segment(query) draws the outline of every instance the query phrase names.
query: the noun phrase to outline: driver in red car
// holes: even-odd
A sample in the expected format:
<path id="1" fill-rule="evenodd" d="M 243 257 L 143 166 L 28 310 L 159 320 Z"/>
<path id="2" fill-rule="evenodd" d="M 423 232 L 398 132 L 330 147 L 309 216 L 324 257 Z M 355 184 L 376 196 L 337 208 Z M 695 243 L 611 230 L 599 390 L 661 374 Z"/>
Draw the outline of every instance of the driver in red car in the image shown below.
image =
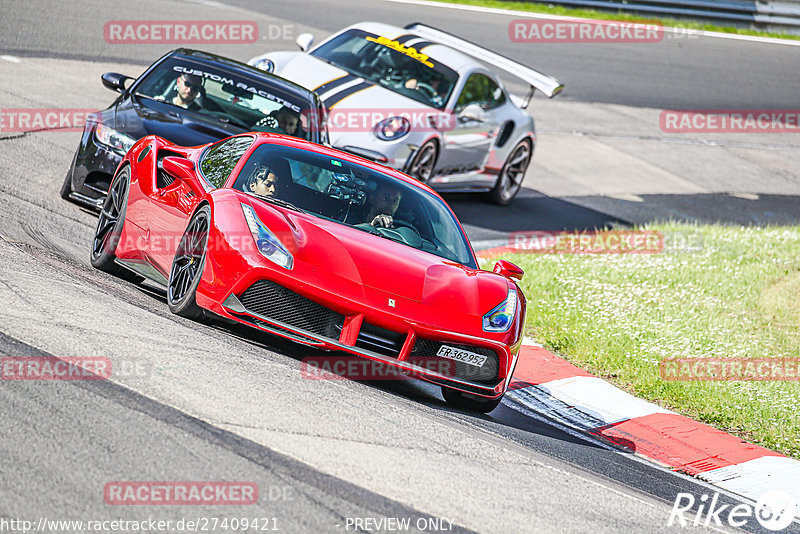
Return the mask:
<path id="1" fill-rule="evenodd" d="M 394 222 L 393 218 L 396 213 L 402 198 L 402 191 L 386 183 L 377 185 L 376 189 L 368 194 L 368 207 L 366 212 L 365 221 L 373 226 L 378 227 L 392 228 Z"/>
<path id="2" fill-rule="evenodd" d="M 267 166 L 259 165 L 253 171 L 243 186 L 245 190 L 251 192 L 258 196 L 269 197 L 274 195 L 277 181 L 277 174 Z"/>

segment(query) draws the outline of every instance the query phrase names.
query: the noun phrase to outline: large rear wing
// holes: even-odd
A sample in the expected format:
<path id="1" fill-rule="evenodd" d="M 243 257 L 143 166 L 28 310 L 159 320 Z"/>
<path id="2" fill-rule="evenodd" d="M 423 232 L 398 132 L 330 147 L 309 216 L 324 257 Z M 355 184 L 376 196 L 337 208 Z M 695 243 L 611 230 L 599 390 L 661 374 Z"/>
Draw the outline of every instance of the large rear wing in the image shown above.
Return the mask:
<path id="1" fill-rule="evenodd" d="M 510 74 L 523 80 L 533 88 L 537 89 L 551 98 L 558 94 L 565 87 L 557 79 L 525 66 L 511 59 L 486 49 L 476 44 L 443 31 L 421 23 L 410 23 L 405 29 L 436 43 L 448 46 L 454 49 L 499 68 Z"/>

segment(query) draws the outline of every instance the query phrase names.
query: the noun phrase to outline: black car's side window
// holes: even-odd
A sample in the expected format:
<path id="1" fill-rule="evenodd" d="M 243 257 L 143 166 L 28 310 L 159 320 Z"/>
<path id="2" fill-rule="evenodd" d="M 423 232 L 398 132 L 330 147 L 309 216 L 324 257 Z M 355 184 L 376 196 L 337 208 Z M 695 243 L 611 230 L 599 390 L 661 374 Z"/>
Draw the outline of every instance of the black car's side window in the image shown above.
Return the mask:
<path id="1" fill-rule="evenodd" d="M 213 187 L 218 188 L 222 187 L 241 158 L 254 141 L 254 137 L 250 136 L 237 136 L 220 142 L 206 150 L 200 163 L 200 169 L 203 176 Z"/>

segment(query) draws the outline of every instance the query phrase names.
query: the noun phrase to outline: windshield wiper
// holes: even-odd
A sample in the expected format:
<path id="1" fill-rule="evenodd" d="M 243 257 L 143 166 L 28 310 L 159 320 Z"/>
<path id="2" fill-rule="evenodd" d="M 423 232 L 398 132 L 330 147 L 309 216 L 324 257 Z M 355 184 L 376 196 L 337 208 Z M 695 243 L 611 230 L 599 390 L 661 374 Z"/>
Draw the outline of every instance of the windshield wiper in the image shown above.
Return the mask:
<path id="1" fill-rule="evenodd" d="M 218 121 L 224 124 L 234 125 L 242 128 L 246 130 L 250 130 L 250 126 L 242 122 L 237 119 L 229 117 L 229 116 L 225 117 L 213 115 L 210 115 Z"/>
<path id="2" fill-rule="evenodd" d="M 375 228 L 370 225 L 370 228 L 366 228 L 361 226 L 356 226 L 354 227 L 373 235 L 378 236 L 391 241 L 411 246 L 409 243 L 402 239 L 398 239 L 389 235 L 383 233 L 379 231 Z"/>
<path id="3" fill-rule="evenodd" d="M 318 55 L 314 55 L 312 56 L 323 61 L 331 65 L 339 67 L 337 65 L 327 58 L 323 56 Z"/>
<path id="4" fill-rule="evenodd" d="M 170 105 L 171 106 L 180 108 L 181 107 L 174 104 L 166 99 L 161 99 L 153 97 L 137 92 L 133 95 L 139 98 Z"/>
<path id="5" fill-rule="evenodd" d="M 147 100 L 160 103 L 162 104 L 166 104 L 174 108 L 181 109 L 186 109 L 180 107 L 169 101 L 165 99 L 160 99 L 137 92 L 133 96 Z M 175 110 L 170 110 L 169 115 L 176 118 L 181 118 L 180 114 Z"/>
<path id="6" fill-rule="evenodd" d="M 163 103 L 167 103 L 166 100 L 159 100 L 153 97 L 143 94 L 139 92 L 137 92 L 133 94 L 137 97 L 149 100 Z"/>
<path id="7" fill-rule="evenodd" d="M 264 200 L 289 209 L 303 213 L 307 213 L 306 211 L 285 200 L 272 196 L 259 195 L 255 193 L 250 193 L 260 199 Z"/>
<path id="8" fill-rule="evenodd" d="M 372 227 L 368 228 L 357 226 L 355 227 L 358 228 L 372 235 L 374 235 L 388 239 L 392 239 Z"/>
<path id="9" fill-rule="evenodd" d="M 342 70 L 350 74 L 364 79 L 369 81 L 369 77 L 365 74 L 358 71 L 352 68 L 345 66 L 333 61 L 326 58 L 322 56 L 314 55 L 314 57 L 323 61 L 330 65 Z"/>

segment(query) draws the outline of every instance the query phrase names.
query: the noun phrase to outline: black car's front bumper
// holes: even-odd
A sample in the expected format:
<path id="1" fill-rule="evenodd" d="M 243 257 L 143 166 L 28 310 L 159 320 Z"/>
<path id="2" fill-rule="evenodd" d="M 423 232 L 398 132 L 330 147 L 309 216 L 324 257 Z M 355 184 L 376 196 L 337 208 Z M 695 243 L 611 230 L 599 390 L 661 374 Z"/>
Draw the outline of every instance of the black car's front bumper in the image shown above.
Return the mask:
<path id="1" fill-rule="evenodd" d="M 116 170 L 124 156 L 116 151 L 98 142 L 94 134 L 97 123 L 93 122 L 87 122 L 79 145 L 70 168 L 65 179 L 70 185 L 68 192 L 69 199 L 83 206 L 98 210 L 102 207 L 112 179 Z"/>

